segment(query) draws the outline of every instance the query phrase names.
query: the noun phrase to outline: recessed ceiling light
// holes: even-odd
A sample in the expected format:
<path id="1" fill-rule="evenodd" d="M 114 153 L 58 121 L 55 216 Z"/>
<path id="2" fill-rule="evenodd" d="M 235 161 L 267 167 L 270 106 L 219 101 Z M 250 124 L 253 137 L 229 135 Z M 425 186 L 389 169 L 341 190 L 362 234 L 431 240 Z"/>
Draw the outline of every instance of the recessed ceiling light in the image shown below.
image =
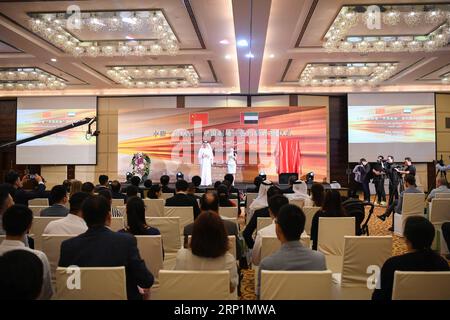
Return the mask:
<path id="1" fill-rule="evenodd" d="M 134 38 L 130 36 L 128 36 L 127 34 L 126 39 L 130 40 L 134 40 Z"/>
<path id="2" fill-rule="evenodd" d="M 225 54 L 225 59 L 230 60 L 231 59 L 231 55 L 227 54 L 226 56 Z"/>
<path id="3" fill-rule="evenodd" d="M 225 45 L 229 44 L 229 41 L 226 39 L 222 39 L 224 40 L 219 41 L 219 43 Z"/>
<path id="4" fill-rule="evenodd" d="M 248 44 L 247 40 L 243 39 L 241 39 L 237 41 L 237 45 L 241 47 L 247 47 L 248 45 Z"/>
<path id="5" fill-rule="evenodd" d="M 270 54 L 269 57 L 270 58 L 274 58 L 276 56 L 274 54 Z"/>
<path id="6" fill-rule="evenodd" d="M 247 58 L 254 58 L 254 54 L 253 56 L 252 52 L 250 52 L 245 55 Z"/>
<path id="7" fill-rule="evenodd" d="M 53 62 L 56 62 L 58 60 L 54 58 L 51 58 L 52 63 Z"/>

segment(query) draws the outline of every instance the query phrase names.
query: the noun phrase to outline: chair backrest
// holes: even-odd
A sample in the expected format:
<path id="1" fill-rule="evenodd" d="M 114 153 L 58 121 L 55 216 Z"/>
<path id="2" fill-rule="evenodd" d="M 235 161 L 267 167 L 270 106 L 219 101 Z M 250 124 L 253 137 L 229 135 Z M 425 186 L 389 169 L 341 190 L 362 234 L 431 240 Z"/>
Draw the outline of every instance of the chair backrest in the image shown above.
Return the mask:
<path id="1" fill-rule="evenodd" d="M 384 263 L 392 254 L 392 236 L 344 236 L 344 252 L 341 282 L 341 286 L 346 287 L 367 287 L 367 279 L 369 275 L 367 272 L 369 266 L 377 266 L 381 269 Z"/>
<path id="2" fill-rule="evenodd" d="M 417 272 L 395 271 L 392 298 L 392 300 L 450 300 L 450 271 L 434 272 Z"/>
<path id="3" fill-rule="evenodd" d="M 146 217 L 146 222 L 151 226 L 156 228 L 160 231 L 162 238 L 162 243 L 165 253 L 176 253 L 181 247 L 181 239 L 179 230 L 180 218 L 178 217 Z"/>
<path id="4" fill-rule="evenodd" d="M 305 215 L 306 220 L 305 221 L 305 225 L 304 229 L 307 234 L 310 234 L 312 222 L 313 216 L 314 218 L 315 213 L 321 209 L 320 207 L 315 207 L 305 206 L 302 208 Z"/>
<path id="5" fill-rule="evenodd" d="M 281 247 L 281 243 L 278 239 L 277 237 L 267 236 L 263 236 L 262 238 L 261 251 L 261 260 L 266 257 L 271 255 Z M 300 241 L 302 245 L 309 248 L 310 239 L 309 235 L 305 237 L 301 237 Z"/>
<path id="6" fill-rule="evenodd" d="M 194 221 L 193 209 L 194 208 L 190 206 L 188 207 L 167 207 L 167 205 L 164 209 L 164 217 L 180 217 L 180 234 L 184 233 L 183 232 L 183 228 Z"/>
<path id="7" fill-rule="evenodd" d="M 117 208 L 121 213 L 123 217 L 126 216 L 126 206 L 124 205 L 120 205 L 122 206 L 116 206 L 116 210 Z"/>
<path id="8" fill-rule="evenodd" d="M 40 216 L 40 212 L 45 209 L 49 207 L 47 206 L 40 205 L 36 205 L 30 206 L 29 204 L 29 209 L 32 210 L 34 218 L 35 217 Z"/>
<path id="9" fill-rule="evenodd" d="M 35 249 L 40 250 L 42 250 L 42 235 L 45 229 L 50 222 L 53 221 L 61 219 L 63 217 L 41 217 L 37 216 L 33 218 L 32 226 L 31 227 L 30 234 L 33 234 Z"/>
<path id="10" fill-rule="evenodd" d="M 47 198 L 34 198 L 36 199 L 32 199 L 28 200 L 28 205 L 31 206 L 43 206 L 48 207 L 49 205 L 49 199 Z"/>
<path id="11" fill-rule="evenodd" d="M 234 223 L 239 227 L 238 222 L 238 218 L 236 217 L 232 218 L 222 217 L 223 220 L 230 221 Z"/>
<path id="12" fill-rule="evenodd" d="M 238 208 L 236 207 L 219 207 L 219 214 L 224 217 L 229 218 L 236 218 L 238 215 Z"/>
<path id="13" fill-rule="evenodd" d="M 325 254 L 342 256 L 344 247 L 344 236 L 355 236 L 355 217 L 320 217 L 319 219 L 318 242 L 317 249 Z"/>
<path id="14" fill-rule="evenodd" d="M 159 274 L 160 287 L 159 287 L 156 299 L 163 300 L 227 300 L 230 296 L 230 275 L 228 270 L 220 271 L 190 271 L 168 270 L 161 270 Z"/>
<path id="15" fill-rule="evenodd" d="M 164 215 L 164 210 L 165 200 L 163 199 L 144 199 L 144 202 L 146 207 L 145 211 L 145 215 L 149 217 L 163 217 Z"/>
<path id="16" fill-rule="evenodd" d="M 161 198 L 165 200 L 174 196 L 174 194 L 172 193 L 162 193 L 161 196 Z"/>
<path id="17" fill-rule="evenodd" d="M 137 244 L 141 258 L 144 260 L 147 268 L 152 274 L 156 278 L 158 278 L 159 271 L 163 268 L 163 263 L 162 238 L 160 234 L 155 236 L 135 236 L 137 240 Z"/>
<path id="18" fill-rule="evenodd" d="M 112 206 L 115 207 L 119 207 L 124 206 L 125 202 L 124 199 L 112 199 Z"/>
<path id="19" fill-rule="evenodd" d="M 429 214 L 429 220 L 434 224 L 441 224 L 447 221 L 450 221 L 450 198 L 440 198 L 438 199 L 434 199 L 433 198 L 431 207 Z"/>
<path id="20" fill-rule="evenodd" d="M 75 269 L 58 267 L 56 270 L 56 288 L 54 298 L 58 300 L 127 300 L 125 266 L 120 267 L 84 267 Z M 76 287 L 77 281 L 77 275 L 79 275 L 79 287 Z"/>
<path id="21" fill-rule="evenodd" d="M 55 280 L 56 269 L 58 265 L 60 255 L 60 251 L 61 243 L 66 240 L 78 235 L 62 235 L 46 234 L 42 234 L 42 250 L 46 255 L 48 259 L 50 265 L 52 280 L 53 283 Z"/>
<path id="22" fill-rule="evenodd" d="M 440 199 L 444 198 L 446 199 L 450 198 L 450 192 L 439 192 L 441 193 L 436 193 L 435 196 L 435 198 Z"/>
<path id="23" fill-rule="evenodd" d="M 271 224 L 272 224 L 272 218 L 268 217 L 257 217 L 257 225 L 256 232 L 260 231 L 259 230 L 268 226 Z"/>
<path id="24" fill-rule="evenodd" d="M 261 300 L 331 300 L 332 296 L 332 273 L 330 270 L 322 271 L 277 271 L 261 270 L 261 283 L 260 296 Z"/>
<path id="25" fill-rule="evenodd" d="M 204 195 L 203 191 L 202 193 L 194 193 L 194 195 L 198 197 L 202 197 Z"/>
<path id="26" fill-rule="evenodd" d="M 404 193 L 403 195 L 402 214 L 403 216 L 408 215 L 416 215 L 418 214 L 423 215 L 424 210 L 424 206 L 425 196 L 423 193 Z"/>
<path id="27" fill-rule="evenodd" d="M 289 203 L 297 206 L 300 208 L 303 208 L 304 206 L 305 200 L 301 199 L 291 199 L 290 198 Z"/>
<path id="28" fill-rule="evenodd" d="M 111 222 L 110 229 L 116 232 L 124 228 L 124 218 L 122 217 L 112 217 Z"/>

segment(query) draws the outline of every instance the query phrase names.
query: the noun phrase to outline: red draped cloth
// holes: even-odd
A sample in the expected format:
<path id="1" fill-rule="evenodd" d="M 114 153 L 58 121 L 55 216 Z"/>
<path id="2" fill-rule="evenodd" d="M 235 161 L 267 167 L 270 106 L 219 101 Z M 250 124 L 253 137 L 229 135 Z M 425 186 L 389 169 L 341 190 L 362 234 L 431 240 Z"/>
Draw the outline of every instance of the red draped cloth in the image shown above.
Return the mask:
<path id="1" fill-rule="evenodd" d="M 284 137 L 279 140 L 277 151 L 277 173 L 296 173 L 301 174 L 301 161 L 300 138 L 292 138 Z"/>

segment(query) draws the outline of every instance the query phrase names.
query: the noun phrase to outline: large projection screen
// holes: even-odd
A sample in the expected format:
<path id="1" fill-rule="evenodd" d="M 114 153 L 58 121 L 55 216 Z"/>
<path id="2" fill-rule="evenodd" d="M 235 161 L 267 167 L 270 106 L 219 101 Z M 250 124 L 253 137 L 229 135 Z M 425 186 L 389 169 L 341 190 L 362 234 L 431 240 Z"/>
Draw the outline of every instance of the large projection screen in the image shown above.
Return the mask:
<path id="1" fill-rule="evenodd" d="M 47 131 L 65 126 L 83 119 L 87 117 L 95 117 L 97 113 L 97 100 L 95 96 L 86 96 L 82 97 L 28 97 L 18 98 L 17 105 L 17 140 L 27 138 Z M 96 164 L 96 137 L 90 137 L 86 135 L 88 125 L 84 125 L 69 130 L 58 133 L 16 146 L 16 164 L 65 165 L 69 164 L 88 165 L 92 165 Z"/>
<path id="2" fill-rule="evenodd" d="M 348 94 L 348 126 L 349 162 L 358 162 L 360 158 L 365 158 L 369 161 L 375 161 L 378 155 L 391 155 L 398 159 L 403 159 L 410 156 L 414 162 L 429 162 L 434 160 L 436 155 L 435 134 L 435 101 L 433 93 L 381 93 L 379 94 Z"/>

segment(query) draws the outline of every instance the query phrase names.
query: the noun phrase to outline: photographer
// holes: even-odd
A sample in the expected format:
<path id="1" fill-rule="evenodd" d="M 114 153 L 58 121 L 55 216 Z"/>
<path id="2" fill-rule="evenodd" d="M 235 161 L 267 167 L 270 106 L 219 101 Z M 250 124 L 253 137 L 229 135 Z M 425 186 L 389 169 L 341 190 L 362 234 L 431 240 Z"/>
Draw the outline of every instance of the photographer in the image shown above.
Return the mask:
<path id="1" fill-rule="evenodd" d="M 22 204 L 28 206 L 28 201 L 35 198 L 47 198 L 46 187 L 42 177 L 37 174 L 31 176 L 25 175 L 21 180 L 18 173 L 14 171 L 11 171 L 6 174 L 5 179 L 6 185 L 10 186 L 9 187 L 10 193 L 14 200 L 15 204 Z M 24 183 L 31 179 L 30 178 L 35 180 L 37 183 L 35 190 L 26 191 L 23 187 Z"/>
<path id="2" fill-rule="evenodd" d="M 353 172 L 355 175 L 355 181 L 359 184 L 363 191 L 364 195 L 364 201 L 369 202 L 370 202 L 370 194 L 369 183 L 370 177 L 369 173 L 371 168 L 370 165 L 365 158 L 361 158 L 359 164 L 354 167 Z"/>
<path id="3" fill-rule="evenodd" d="M 372 168 L 373 176 L 374 176 L 372 182 L 374 183 L 376 191 L 377 199 L 377 200 L 376 204 L 382 206 L 386 205 L 386 194 L 384 189 L 384 185 L 386 172 L 385 173 L 386 167 L 386 166 L 384 158 L 381 154 L 379 157 L 378 155 L 377 161 L 374 165 L 373 170 Z"/>

